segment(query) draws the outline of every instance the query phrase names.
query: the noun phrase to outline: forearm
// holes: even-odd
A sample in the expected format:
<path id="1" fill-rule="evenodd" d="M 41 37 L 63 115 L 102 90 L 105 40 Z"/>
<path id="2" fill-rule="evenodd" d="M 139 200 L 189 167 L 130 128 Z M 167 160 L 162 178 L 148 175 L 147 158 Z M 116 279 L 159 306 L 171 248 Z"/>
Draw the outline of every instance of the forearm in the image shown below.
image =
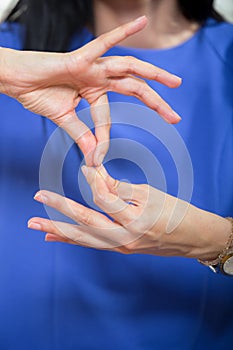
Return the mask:
<path id="1" fill-rule="evenodd" d="M 12 73 L 9 70 L 9 64 L 7 64 L 7 58 L 9 49 L 1 47 L 0 48 L 0 93 L 7 94 L 7 88 L 6 90 L 7 80 L 9 79 L 9 75 Z"/>
<path id="2" fill-rule="evenodd" d="M 189 210 L 181 225 L 180 229 L 184 231 L 182 236 L 187 235 L 191 240 L 190 249 L 185 256 L 189 257 L 196 258 L 203 260 L 212 260 L 218 257 L 218 256 L 225 248 L 230 235 L 231 234 L 232 226 L 230 221 L 218 215 L 205 211 L 191 205 Z"/>

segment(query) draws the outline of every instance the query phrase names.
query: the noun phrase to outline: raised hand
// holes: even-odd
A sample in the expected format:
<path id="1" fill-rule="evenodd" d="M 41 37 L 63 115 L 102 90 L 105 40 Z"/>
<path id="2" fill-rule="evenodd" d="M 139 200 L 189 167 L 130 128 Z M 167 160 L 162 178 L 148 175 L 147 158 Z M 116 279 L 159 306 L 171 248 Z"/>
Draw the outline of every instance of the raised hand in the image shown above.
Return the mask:
<path id="1" fill-rule="evenodd" d="M 150 88 L 142 78 L 155 80 L 170 87 L 176 87 L 180 85 L 181 79 L 155 66 L 132 57 L 100 57 L 109 49 L 131 35 L 143 29 L 148 21 L 145 17 L 141 18 L 119 27 L 112 31 L 102 35 L 81 48 L 70 53 L 54 53 L 19 51 L 0 48 L 0 92 L 4 93 L 15 98 L 28 109 L 37 114 L 45 116 L 64 129 L 75 141 L 81 149 L 85 156 L 87 165 L 100 165 L 108 149 L 109 139 L 109 133 L 111 121 L 107 96 L 107 90 L 135 96 L 161 115 L 168 123 L 176 123 L 181 119 L 156 92 Z M 77 116 L 75 110 L 81 99 L 85 98 L 91 106 L 92 117 L 95 125 L 95 136 L 89 129 Z M 101 109 L 95 107 L 101 105 Z"/>

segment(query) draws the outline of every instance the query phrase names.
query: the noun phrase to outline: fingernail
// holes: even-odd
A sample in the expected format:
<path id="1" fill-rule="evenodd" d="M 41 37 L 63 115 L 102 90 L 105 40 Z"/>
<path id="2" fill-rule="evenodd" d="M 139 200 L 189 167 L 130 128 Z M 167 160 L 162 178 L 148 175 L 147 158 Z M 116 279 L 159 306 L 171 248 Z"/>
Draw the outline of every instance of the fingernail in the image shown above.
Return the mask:
<path id="1" fill-rule="evenodd" d="M 48 242 L 57 242 L 58 241 L 56 235 L 48 234 L 46 234 L 45 237 L 45 241 Z"/>
<path id="2" fill-rule="evenodd" d="M 31 221 L 29 221 L 28 224 L 28 228 L 38 230 L 42 230 L 42 226 L 38 223 Z"/>
<path id="3" fill-rule="evenodd" d="M 48 199 L 47 197 L 43 192 L 43 195 L 40 191 L 36 193 L 34 197 L 34 199 L 40 202 L 45 203 L 49 200 Z"/>
<path id="4" fill-rule="evenodd" d="M 175 124 L 179 122 L 182 119 L 175 111 L 171 111 L 167 113 L 167 121 L 172 124 Z"/>
<path id="5" fill-rule="evenodd" d="M 182 81 L 182 78 L 179 76 L 175 74 L 171 74 L 171 77 L 173 77 Z"/>
<path id="6" fill-rule="evenodd" d="M 142 16 L 141 16 L 136 19 L 135 18 L 135 22 L 139 22 L 143 20 L 141 19 L 145 19 L 147 17 L 144 15 Z"/>
<path id="7" fill-rule="evenodd" d="M 81 169 L 85 177 L 89 176 L 88 175 L 88 170 L 87 166 L 82 166 Z"/>
<path id="8" fill-rule="evenodd" d="M 178 123 L 182 118 L 174 111 L 172 111 L 173 118 L 174 116 L 177 120 Z"/>

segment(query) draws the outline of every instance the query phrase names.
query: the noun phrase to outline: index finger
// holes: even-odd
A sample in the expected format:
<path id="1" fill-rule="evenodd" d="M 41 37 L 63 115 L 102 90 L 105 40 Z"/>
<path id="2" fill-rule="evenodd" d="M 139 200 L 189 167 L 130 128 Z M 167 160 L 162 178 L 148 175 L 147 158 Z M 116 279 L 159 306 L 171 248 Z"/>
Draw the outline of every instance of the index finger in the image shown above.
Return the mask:
<path id="1" fill-rule="evenodd" d="M 146 16 L 142 16 L 133 21 L 118 27 L 110 32 L 105 33 L 101 35 L 97 38 L 84 46 L 86 55 L 89 62 L 94 61 L 99 57 L 103 55 L 104 53 L 117 44 L 128 37 L 142 30 L 147 24 L 147 20 Z"/>
<path id="2" fill-rule="evenodd" d="M 95 134 L 97 145 L 94 153 L 93 162 L 95 166 L 99 166 L 102 162 L 107 152 L 109 147 L 110 129 L 111 125 L 110 110 L 107 94 L 104 94 L 94 103 L 91 104 L 91 113 L 92 117 L 95 127 Z"/>

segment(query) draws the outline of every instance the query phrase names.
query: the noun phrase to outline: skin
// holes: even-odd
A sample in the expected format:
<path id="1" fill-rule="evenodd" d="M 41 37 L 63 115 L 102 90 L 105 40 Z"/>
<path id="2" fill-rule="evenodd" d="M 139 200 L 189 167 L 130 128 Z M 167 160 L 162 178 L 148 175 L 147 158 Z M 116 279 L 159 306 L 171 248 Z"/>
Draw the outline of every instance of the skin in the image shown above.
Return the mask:
<path id="1" fill-rule="evenodd" d="M 101 57 L 106 51 L 126 38 L 142 30 L 147 25 L 147 20 L 144 16 L 138 19 L 123 25 L 107 33 L 103 34 L 95 40 L 75 51 L 67 54 L 18 51 L 0 48 L 0 63 L 1 67 L 0 78 L 0 91 L 18 100 L 24 107 L 37 114 L 45 116 L 64 129 L 76 142 L 84 154 L 86 162 L 89 166 L 101 164 L 109 146 L 109 133 L 111 121 L 106 91 L 112 91 L 135 96 L 142 101 L 149 107 L 156 111 L 169 123 L 176 123 L 181 119 L 171 108 L 142 78 L 155 80 L 170 87 L 178 87 L 182 79 L 148 63 L 140 61 L 133 57 Z M 75 110 L 81 99 L 85 98 L 91 106 L 92 117 L 95 125 L 95 136 L 77 116 Z M 98 108 L 101 104 L 101 114 Z"/>
<path id="2" fill-rule="evenodd" d="M 204 260 L 211 260 L 216 258 L 226 245 L 232 228 L 230 222 L 224 218 L 198 208 L 159 191 L 147 185 L 130 185 L 118 182 L 107 175 L 103 167 L 95 169 L 95 168 L 84 168 L 84 172 L 92 190 L 95 202 L 102 210 L 110 215 L 114 221 L 109 220 L 106 216 L 54 193 L 42 191 L 36 194 L 35 199 L 58 210 L 73 219 L 79 226 L 62 223 L 53 222 L 47 219 L 35 218 L 30 219 L 27 227 L 47 232 L 46 240 L 92 247 L 99 249 L 106 249 L 123 253 L 138 253 L 168 256 L 179 256 L 197 258 Z M 97 35 L 129 20 L 132 16 L 139 15 L 143 13 L 148 14 L 149 24 L 145 30 L 134 37 L 127 38 L 122 42 L 126 46 L 164 48 L 180 44 L 192 36 L 199 27 L 198 23 L 188 22 L 179 11 L 176 0 L 120 0 L 116 1 L 104 0 L 95 0 L 94 5 Z M 175 216 L 183 218 L 178 223 L 174 222 Z M 175 215 L 172 215 L 173 209 L 175 209 Z"/>
<path id="3" fill-rule="evenodd" d="M 57 241 L 120 252 L 126 254 L 136 253 L 167 256 L 180 256 L 203 259 L 209 259 L 217 256 L 226 244 L 231 231 L 231 223 L 227 220 L 199 209 L 183 201 L 179 200 L 148 185 L 134 185 L 118 181 L 109 176 L 103 166 L 97 168 L 83 167 L 83 172 L 92 190 L 94 202 L 115 221 L 112 221 L 103 214 L 86 207 L 69 199 L 48 191 L 40 191 L 34 196 L 36 200 L 57 210 L 74 220 L 79 225 L 73 225 L 62 222 L 55 222 L 47 219 L 33 218 L 27 223 L 29 228 L 47 232 L 46 241 Z M 178 215 L 183 219 L 177 224 L 174 220 Z M 175 209 L 175 215 L 172 214 Z"/>
<path id="4" fill-rule="evenodd" d="M 144 30 L 124 40 L 121 45 L 129 47 L 152 48 L 164 49 L 179 45 L 192 37 L 199 28 L 200 24 L 192 21 L 188 21 L 181 13 L 176 0 L 98 0 L 94 0 L 95 30 L 95 35 L 100 35 L 105 32 L 110 30 L 117 26 L 121 25 L 143 14 L 148 18 L 148 24 Z"/>

